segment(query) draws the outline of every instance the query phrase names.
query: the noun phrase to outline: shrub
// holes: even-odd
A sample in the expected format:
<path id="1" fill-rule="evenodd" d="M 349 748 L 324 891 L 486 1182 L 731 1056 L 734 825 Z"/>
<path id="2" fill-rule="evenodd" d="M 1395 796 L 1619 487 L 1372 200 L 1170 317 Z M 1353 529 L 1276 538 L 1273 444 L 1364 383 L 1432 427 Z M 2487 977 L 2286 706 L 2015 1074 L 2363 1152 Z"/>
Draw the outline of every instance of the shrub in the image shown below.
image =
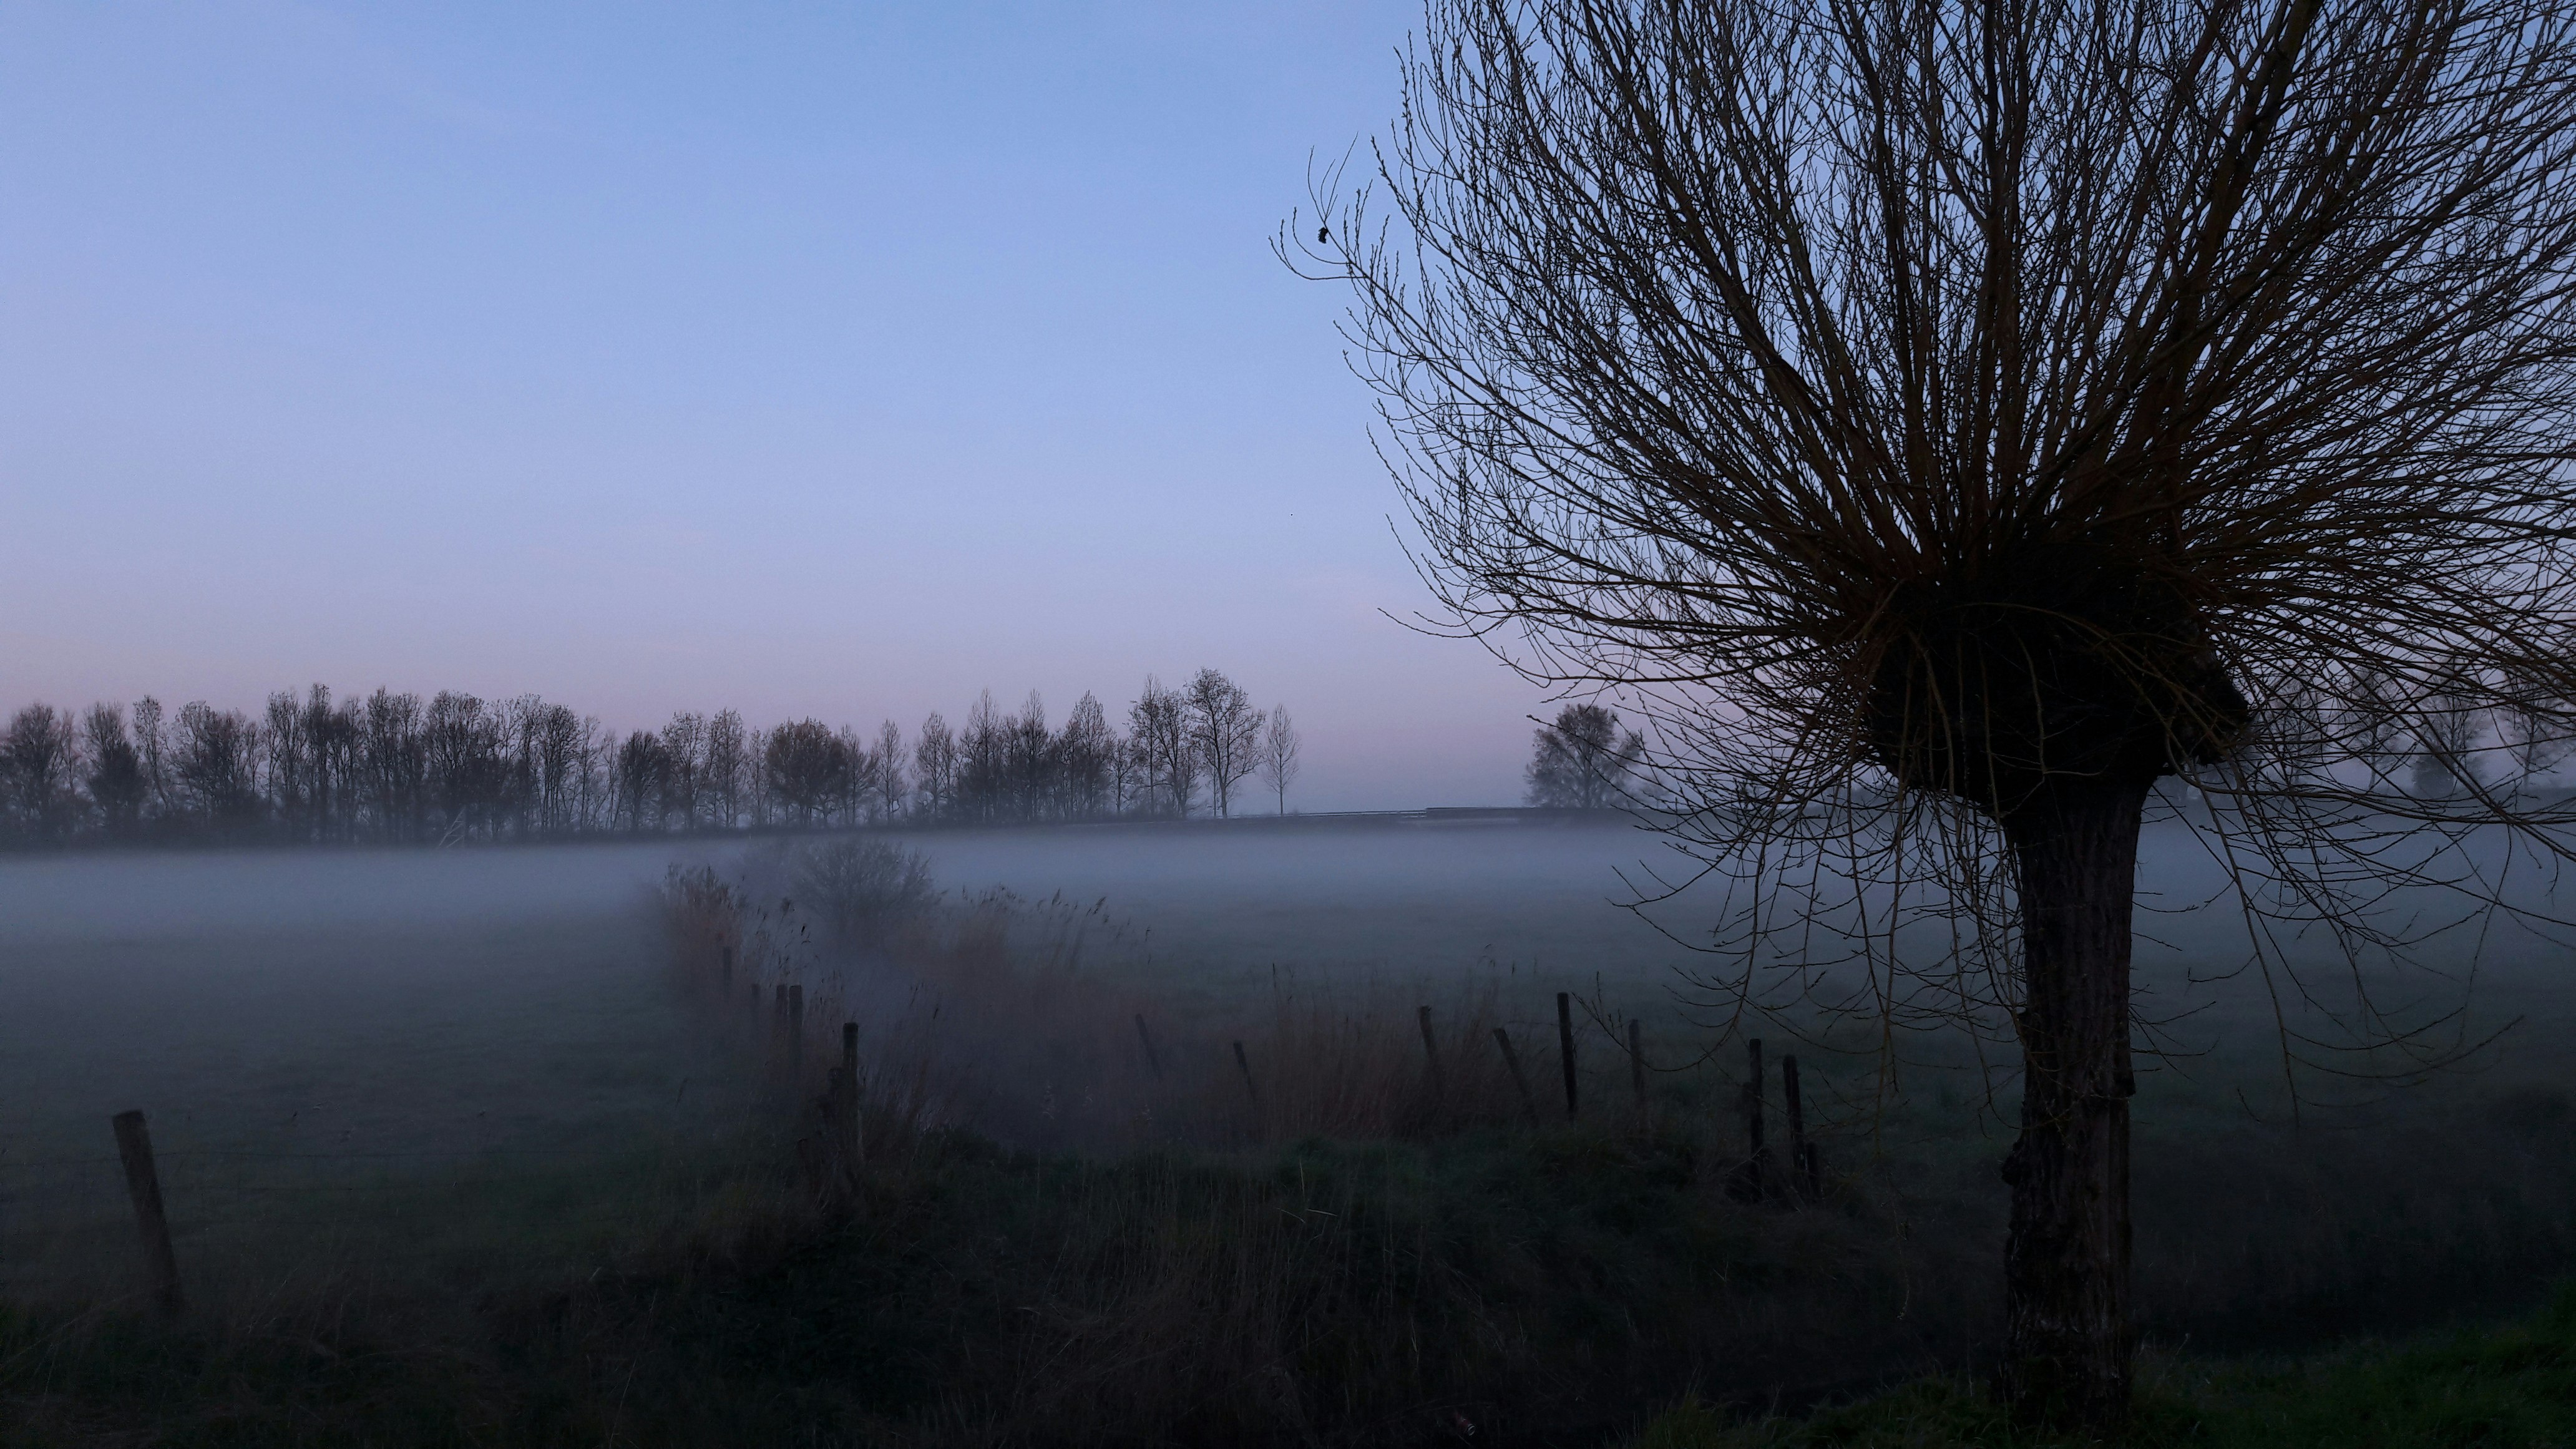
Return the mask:
<path id="1" fill-rule="evenodd" d="M 901 928 L 924 917 L 941 897 L 932 884 L 928 863 L 918 852 L 882 841 L 847 839 L 806 844 L 798 848 L 788 860 L 788 878 L 795 897 L 809 902 L 809 910 L 844 944 L 880 946 Z"/>

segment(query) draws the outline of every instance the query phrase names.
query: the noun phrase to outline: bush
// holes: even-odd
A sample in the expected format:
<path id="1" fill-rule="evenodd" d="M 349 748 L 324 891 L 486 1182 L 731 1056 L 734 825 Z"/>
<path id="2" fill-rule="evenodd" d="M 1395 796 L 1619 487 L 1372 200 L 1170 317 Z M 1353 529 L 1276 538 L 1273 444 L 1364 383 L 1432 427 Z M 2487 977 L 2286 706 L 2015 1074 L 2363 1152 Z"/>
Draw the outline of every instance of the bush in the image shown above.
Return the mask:
<path id="1" fill-rule="evenodd" d="M 927 860 L 916 851 L 878 840 L 852 839 L 805 844 L 793 852 L 788 861 L 790 888 L 842 943 L 864 946 L 879 946 L 905 926 L 925 917 L 941 896 L 933 887 Z"/>

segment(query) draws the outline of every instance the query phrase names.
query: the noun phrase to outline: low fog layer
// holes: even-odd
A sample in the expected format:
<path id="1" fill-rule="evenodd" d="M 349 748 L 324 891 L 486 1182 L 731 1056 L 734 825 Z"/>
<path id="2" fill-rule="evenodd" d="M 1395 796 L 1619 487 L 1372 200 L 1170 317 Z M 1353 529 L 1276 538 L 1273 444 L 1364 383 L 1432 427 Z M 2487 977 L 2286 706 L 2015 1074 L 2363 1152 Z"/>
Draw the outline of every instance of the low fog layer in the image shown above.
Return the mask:
<path id="1" fill-rule="evenodd" d="M 1210 1005 L 1268 977 L 1269 968 L 1434 978 L 1487 963 L 1551 990 L 1602 983 L 1613 998 L 1640 1005 L 1669 997 L 1681 971 L 1725 971 L 1738 959 L 1693 948 L 1740 943 L 1742 932 L 1713 935 L 1725 885 L 1711 880 L 1636 912 L 1622 907 L 1655 891 L 1657 875 L 1679 885 L 1694 867 L 1657 834 L 1623 825 L 1541 826 L 1465 823 L 1356 829 L 1155 830 L 1150 828 L 940 834 L 917 839 L 941 885 L 957 893 L 999 886 L 1032 898 L 1059 892 L 1085 906 L 1099 899 L 1138 930 L 1144 978 L 1160 990 Z M 2137 970 L 2141 984 L 2163 1000 L 2251 1008 L 2268 999 L 2258 973 L 2220 984 L 2199 980 L 2248 962 L 2251 938 L 2211 847 L 2180 820 L 2149 825 L 2140 852 Z M 2444 936 L 2419 953 L 2421 963 L 2465 977 L 2474 966 L 2482 989 L 2519 1012 L 2549 1006 L 2576 984 L 2559 976 L 2563 947 L 2502 922 Z M 2422 889 L 2393 899 L 2386 919 L 2429 921 L 2461 913 L 2460 899 Z M 2554 910 L 2550 872 L 2523 861 L 2506 880 L 2507 897 L 2535 909 Z M 2336 959 L 2333 941 L 2313 932 L 2276 938 L 2274 947 L 2308 968 Z M 1940 951 L 1942 930 L 1921 928 L 1908 939 L 1924 960 Z M 2480 857 L 2493 870 L 2503 854 L 2489 847 Z M 1783 939 L 1771 960 L 1795 950 Z"/>
<path id="2" fill-rule="evenodd" d="M 4 964 L 29 947 L 51 943 L 183 937 L 201 934 L 338 927 L 393 928 L 521 921 L 624 911 L 676 861 L 711 855 L 680 842 L 626 846 L 510 848 L 121 853 L 0 857 L 0 954 Z"/>
<path id="3" fill-rule="evenodd" d="M 745 845 L 647 845 L 401 851 L 16 857 L 0 864 L 0 1151 L 98 1147 L 110 1112 L 143 1105 L 174 1139 L 257 1132 L 399 1149 L 471 1150 L 584 1139 L 609 1123 L 664 1118 L 712 1068 L 667 988 L 665 945 L 644 901 L 674 861 L 709 861 L 728 871 Z M 1530 1007 L 1540 993 L 1602 981 L 1616 1004 L 1654 1006 L 1693 955 L 1624 909 L 1620 869 L 1672 859 L 1658 837 L 1629 828 L 1451 825 L 1359 828 L 1105 828 L 909 836 L 951 898 L 1001 886 L 1033 899 L 1103 900 L 1128 931 L 1086 959 L 1187 1016 L 1224 1017 L 1281 972 L 1427 983 L 1483 970 Z M 2253 979 L 2207 989 L 2184 979 L 2243 959 L 2244 928 L 2216 894 L 2218 871 L 2179 825 L 2152 827 L 2142 877 L 2140 979 L 2154 1005 L 2227 1004 L 2187 1024 L 2192 1039 L 2259 1056 L 2269 1042 L 2268 999 Z M 2569 993 L 2558 948 L 2510 930 L 2482 942 L 2479 1020 L 2534 1015 L 2524 1033 L 2557 1031 Z M 1703 939 L 1712 902 L 1689 895 L 1655 912 L 1678 938 Z M 2433 952 L 2435 963 L 2467 971 L 2472 938 Z M 2428 980 L 2428 1000 L 2457 985 Z"/>
<path id="4" fill-rule="evenodd" d="M 1597 972 L 1624 990 L 1660 983 L 1688 952 L 1616 904 L 1633 898 L 1620 873 L 1672 855 L 1660 837 L 1625 825 L 1529 826 L 1474 824 L 1160 830 L 1151 827 L 943 834 L 918 840 L 939 883 L 956 895 L 999 887 L 1036 900 L 1058 893 L 1085 906 L 1106 900 L 1108 914 L 1129 924 L 1125 968 L 1184 1007 L 1216 1009 L 1247 987 L 1267 985 L 1272 966 L 1299 973 L 1436 979 L 1488 964 L 1527 980 L 1588 987 Z"/>
<path id="5" fill-rule="evenodd" d="M 18 1165 L 97 1156 L 112 1112 L 140 1106 L 170 1151 L 440 1154 L 563 1149 L 666 1098 L 697 1064 L 698 1050 L 662 987 L 660 942 L 640 906 L 669 853 L 605 850 L 21 857 L 0 862 L 0 1133 L 0 1149 Z"/>

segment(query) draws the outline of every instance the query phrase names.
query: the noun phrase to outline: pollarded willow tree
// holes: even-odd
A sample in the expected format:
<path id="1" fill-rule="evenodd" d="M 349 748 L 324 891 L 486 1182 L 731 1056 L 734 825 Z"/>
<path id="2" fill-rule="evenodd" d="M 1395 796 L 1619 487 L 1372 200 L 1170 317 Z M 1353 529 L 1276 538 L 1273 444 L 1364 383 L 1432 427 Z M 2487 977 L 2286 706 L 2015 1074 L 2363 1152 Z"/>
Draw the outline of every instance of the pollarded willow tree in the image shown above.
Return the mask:
<path id="1" fill-rule="evenodd" d="M 2161 777 L 2186 776 L 2209 800 L 2196 828 L 2232 870 L 2258 944 L 2283 923 L 2323 920 L 2353 952 L 2399 938 L 2370 908 L 2396 882 L 2489 886 L 2467 835 L 2497 826 L 2556 852 L 2558 810 L 2460 771 L 2461 789 L 2400 796 L 2388 777 L 2393 741 L 2461 737 L 2446 722 L 2504 717 L 2564 737 L 2576 380 L 2576 68 L 2569 9 L 2553 0 L 1824 0 L 1437 0 L 1404 68 L 1405 106 L 1365 186 L 1320 179 L 1318 232 L 1282 238 L 1292 264 L 1355 288 L 1349 335 L 1422 540 L 1418 562 L 1457 622 L 1537 680 L 1616 690 L 1656 724 L 1658 767 L 1693 802 L 1677 830 L 1700 859 L 1758 882 L 1837 866 L 1879 882 L 1887 921 L 1913 898 L 1967 919 L 1962 955 L 1924 964 L 1886 947 L 1859 990 L 1880 1009 L 1994 1010 L 2019 1040 L 2023 1092 L 2010 1183 L 2003 1390 L 2023 1409 L 2103 1422 L 2126 1406 L 2132 910 L 2142 817 Z"/>

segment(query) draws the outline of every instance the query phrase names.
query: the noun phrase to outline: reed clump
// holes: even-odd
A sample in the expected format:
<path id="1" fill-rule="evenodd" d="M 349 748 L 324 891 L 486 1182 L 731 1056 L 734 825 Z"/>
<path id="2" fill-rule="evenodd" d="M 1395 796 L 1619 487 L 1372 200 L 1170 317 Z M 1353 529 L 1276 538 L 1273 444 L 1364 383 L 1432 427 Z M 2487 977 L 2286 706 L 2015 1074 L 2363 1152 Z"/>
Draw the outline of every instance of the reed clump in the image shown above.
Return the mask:
<path id="1" fill-rule="evenodd" d="M 968 1126 L 1016 1146 L 1105 1150 L 1163 1146 L 1225 1147 L 1314 1137 L 1421 1139 L 1527 1117 L 1493 1037 L 1505 1020 L 1494 982 L 1472 978 L 1436 990 L 1381 977 L 1328 983 L 1275 972 L 1268 996 L 1235 1018 L 1191 1019 L 1117 979 L 1134 960 L 1128 932 L 1102 902 L 1030 901 L 1000 890 L 949 902 L 933 889 L 919 857 L 877 842 L 865 873 L 845 865 L 851 846 L 838 842 L 786 852 L 729 883 L 709 868 L 673 872 L 659 899 L 678 974 L 719 1024 L 804 1067 L 796 1088 L 814 1090 L 844 1022 L 858 1023 L 869 1082 L 899 1086 L 921 1124 Z M 849 930 L 842 907 L 775 891 L 777 881 L 811 881 L 834 873 L 903 882 L 900 893 L 868 886 L 870 900 L 898 894 L 903 904 Z M 802 993 L 801 1040 L 777 1041 L 773 991 L 784 984 Z M 1522 1052 L 1553 1065 L 1533 1033 Z"/>

